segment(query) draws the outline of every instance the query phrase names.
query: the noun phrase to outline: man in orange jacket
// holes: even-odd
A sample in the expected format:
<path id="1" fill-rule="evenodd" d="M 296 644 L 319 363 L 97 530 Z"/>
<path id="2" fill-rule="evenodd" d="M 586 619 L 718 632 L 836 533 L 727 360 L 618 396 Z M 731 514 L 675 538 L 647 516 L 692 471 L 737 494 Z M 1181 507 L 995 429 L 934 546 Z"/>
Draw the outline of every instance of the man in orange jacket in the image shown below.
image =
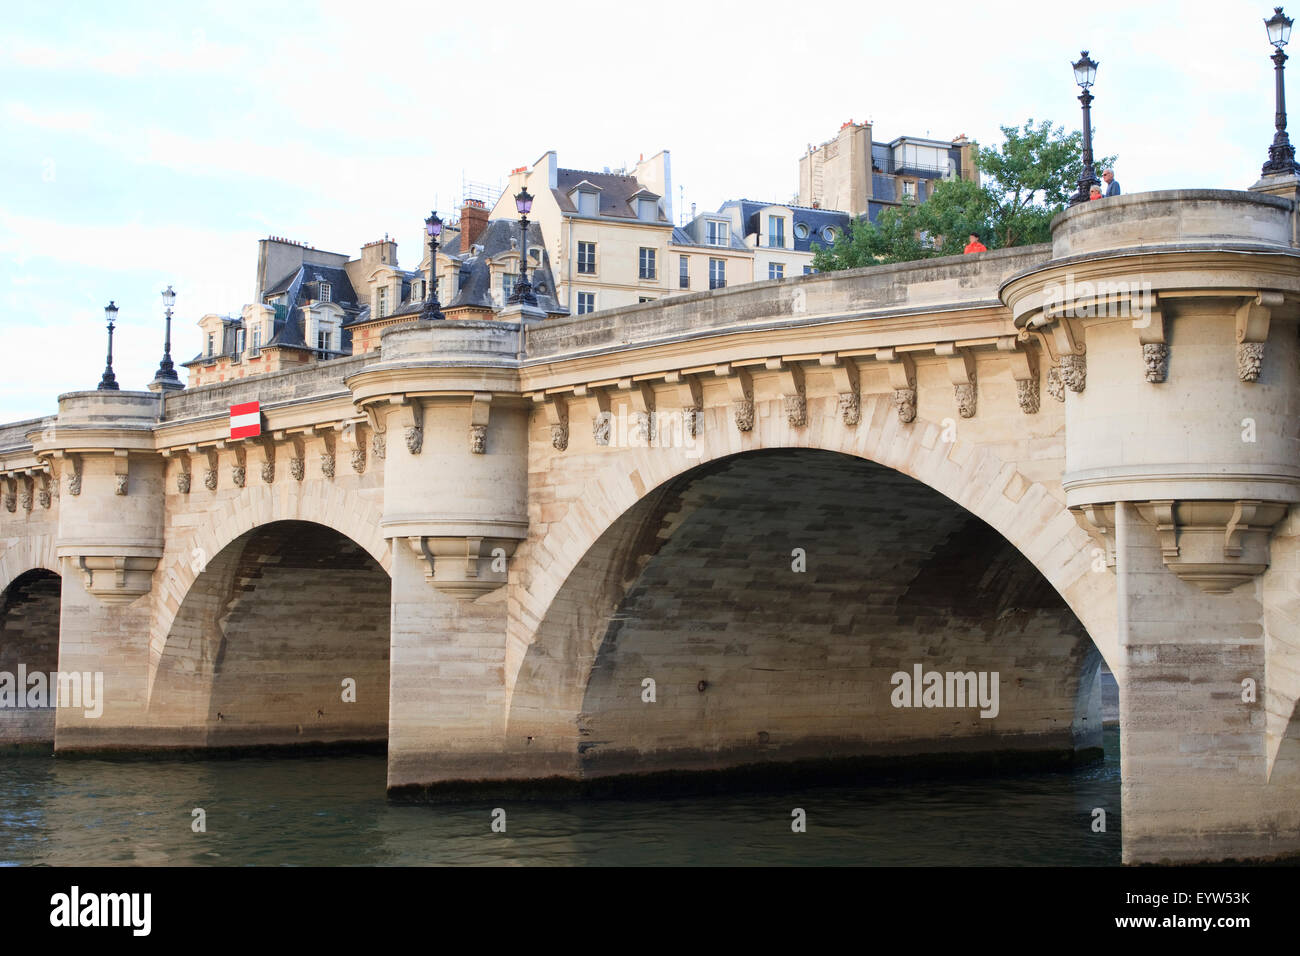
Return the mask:
<path id="1" fill-rule="evenodd" d="M 969 241 L 964 250 L 964 254 L 970 254 L 988 251 L 986 246 L 980 240 L 977 234 L 973 233 L 969 235 Z"/>

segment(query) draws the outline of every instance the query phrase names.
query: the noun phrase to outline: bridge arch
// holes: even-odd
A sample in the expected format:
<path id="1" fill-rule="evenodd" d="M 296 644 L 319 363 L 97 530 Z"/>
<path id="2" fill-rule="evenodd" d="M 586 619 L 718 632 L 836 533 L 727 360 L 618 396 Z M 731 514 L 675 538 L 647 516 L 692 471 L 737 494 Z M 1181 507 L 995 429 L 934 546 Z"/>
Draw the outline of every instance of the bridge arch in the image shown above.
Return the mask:
<path id="1" fill-rule="evenodd" d="M 1077 523 L 1050 489 L 1025 477 L 1016 461 L 1005 459 L 998 448 L 966 440 L 944 441 L 944 426 L 923 420 L 902 424 L 887 396 L 863 396 L 861 424 L 847 429 L 839 419 L 835 399 L 810 400 L 808 426 L 790 427 L 777 402 L 759 410 L 751 433 L 737 431 L 728 408 L 708 408 L 695 448 L 629 448 L 599 451 L 611 459 L 585 481 L 577 481 L 557 463 L 547 475 L 555 488 L 573 488 L 562 509 L 558 500 L 534 511 L 533 536 L 524 547 L 526 572 L 512 583 L 507 661 L 507 734 L 511 747 L 532 728 L 556 728 L 544 697 L 562 686 L 569 697 L 559 710 L 586 718 L 595 679 L 608 675 L 600 663 L 610 613 L 624 608 L 624 600 L 664 538 L 678 504 L 666 501 L 685 481 L 762 452 L 835 453 L 825 457 L 851 459 L 881 475 L 905 476 L 926 487 L 936 501 L 946 497 L 951 514 L 972 516 L 1004 542 L 1006 562 L 1020 561 L 1019 575 L 1031 568 L 1055 590 L 1054 598 L 1078 620 L 1088 655 L 1068 651 L 1061 660 L 1080 688 L 1089 684 L 1103 658 L 1115 664 L 1114 576 L 1096 571 L 1096 543 Z M 579 738 L 592 728 L 574 726 L 572 743 L 588 747 Z M 555 519 L 543 525 L 535 519 L 548 513 Z M 537 694 L 539 683 L 551 689 Z"/>
<path id="2" fill-rule="evenodd" d="M 0 557 L 0 672 L 14 682 L 7 693 L 27 694 L 28 688 L 21 686 L 17 678 L 20 666 L 28 675 L 39 673 L 49 676 L 58 670 L 61 614 L 61 578 L 52 535 L 39 535 L 29 538 L 10 539 Z M 48 695 L 44 707 L 30 707 L 26 698 L 19 707 L 16 700 L 6 700 L 0 711 L 0 746 L 36 747 L 53 746 L 56 711 Z"/>
<path id="3" fill-rule="evenodd" d="M 189 534 L 168 537 L 167 549 L 154 574 L 155 601 L 150 630 L 148 693 L 151 700 L 159 668 L 176 617 L 199 576 L 207 569 L 208 562 L 241 537 L 258 528 L 279 521 L 296 520 L 323 526 L 358 544 L 390 576 L 393 561 L 389 542 L 379 533 L 383 506 L 377 501 L 325 479 L 310 479 L 299 482 L 279 482 L 247 487 L 234 496 L 217 501 L 212 507 L 204 510 L 200 492 L 193 492 L 185 502 L 202 515 Z"/>
<path id="4" fill-rule="evenodd" d="M 6 539 L 4 551 L 0 551 L 0 592 L 4 591 L 19 576 L 35 569 L 42 569 L 59 575 L 62 571 L 59 560 L 56 555 L 54 534 L 39 534 L 30 536 Z"/>
<path id="5" fill-rule="evenodd" d="M 388 717 L 390 576 L 368 551 L 352 539 L 325 525 L 292 518 L 262 524 L 238 537 L 209 560 L 175 616 L 152 689 L 148 711 L 164 745 L 260 746 L 305 743 L 380 742 L 386 739 Z"/>

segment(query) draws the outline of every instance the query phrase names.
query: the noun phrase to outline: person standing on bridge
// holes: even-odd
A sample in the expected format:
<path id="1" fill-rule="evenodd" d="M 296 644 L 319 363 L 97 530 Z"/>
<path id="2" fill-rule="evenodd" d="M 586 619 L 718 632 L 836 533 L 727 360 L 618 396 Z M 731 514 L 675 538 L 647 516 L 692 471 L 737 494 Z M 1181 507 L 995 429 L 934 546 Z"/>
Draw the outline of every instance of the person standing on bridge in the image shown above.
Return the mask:
<path id="1" fill-rule="evenodd" d="M 1102 175 L 1102 179 L 1106 185 L 1103 193 L 1104 197 L 1117 196 L 1121 194 L 1120 184 L 1114 178 L 1114 174 L 1113 169 L 1106 168 Z"/>
<path id="2" fill-rule="evenodd" d="M 964 254 L 970 254 L 988 251 L 986 246 L 980 240 L 979 236 L 974 232 L 969 235 L 969 241 L 964 250 Z"/>

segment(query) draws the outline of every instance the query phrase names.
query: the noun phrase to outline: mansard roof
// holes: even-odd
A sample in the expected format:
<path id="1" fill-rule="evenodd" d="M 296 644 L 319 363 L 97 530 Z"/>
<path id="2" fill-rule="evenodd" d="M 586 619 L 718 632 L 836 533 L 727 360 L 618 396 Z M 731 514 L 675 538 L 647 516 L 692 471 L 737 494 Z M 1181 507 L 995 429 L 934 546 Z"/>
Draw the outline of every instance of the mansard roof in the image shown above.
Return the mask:
<path id="1" fill-rule="evenodd" d="M 519 231 L 518 221 L 513 219 L 496 219 L 489 221 L 466 255 L 460 252 L 461 235 L 455 236 L 439 249 L 439 258 L 445 256 L 459 263 L 458 291 L 453 300 L 440 302 L 444 309 L 466 307 L 499 310 L 504 304 L 494 298 L 490 264 L 493 259 L 516 248 Z M 540 226 L 534 222 L 529 223 L 528 246 L 541 249 L 541 261 L 529 257 L 529 277 L 541 309 L 552 314 L 568 313 L 566 309 L 558 303 L 554 281 Z M 423 307 L 423 298 L 411 298 L 405 286 L 403 302 L 391 315 L 419 314 Z M 370 316 L 366 316 L 355 321 L 363 321 Z"/>
<path id="2" fill-rule="evenodd" d="M 557 172 L 557 186 L 552 192 L 562 212 L 577 214 L 579 210 L 568 194 L 576 187 L 585 182 L 597 188 L 599 216 L 632 220 L 638 220 L 637 211 L 631 201 L 641 193 L 640 198 L 660 198 L 653 193 L 648 192 L 634 176 L 612 173 L 598 173 L 590 171 L 560 168 Z M 660 209 L 656 221 L 665 224 L 669 222 Z"/>

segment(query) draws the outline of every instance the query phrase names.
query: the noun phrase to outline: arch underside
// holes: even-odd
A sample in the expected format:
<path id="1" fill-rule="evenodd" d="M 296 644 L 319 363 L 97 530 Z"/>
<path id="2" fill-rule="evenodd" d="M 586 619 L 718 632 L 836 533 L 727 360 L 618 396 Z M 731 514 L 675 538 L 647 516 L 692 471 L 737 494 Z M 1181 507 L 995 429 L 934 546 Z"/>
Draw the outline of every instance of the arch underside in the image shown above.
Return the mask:
<path id="1" fill-rule="evenodd" d="M 382 506 L 376 499 L 377 490 L 353 491 L 335 482 L 310 480 L 242 488 L 239 494 L 217 499 L 198 515 L 184 513 L 183 506 L 198 507 L 201 499 L 177 497 L 176 527 L 192 527 L 190 534 L 169 537 L 168 547 L 154 574 L 154 591 L 157 595 L 150 622 L 148 693 L 151 698 L 158 671 L 176 617 L 199 576 L 205 572 L 213 558 L 238 539 L 259 528 L 278 521 L 299 521 L 322 525 L 357 543 L 387 573 L 391 573 L 391 548 L 380 532 Z"/>
<path id="2" fill-rule="evenodd" d="M 217 554 L 196 578 L 174 619 L 157 670 L 149 704 L 149 722 L 158 730 L 157 744 L 189 746 L 252 746 L 387 740 L 390 577 L 364 548 L 331 528 L 304 521 L 276 521 L 246 532 Z M 353 682 L 355 700 L 347 700 L 345 681 Z"/>
<path id="3" fill-rule="evenodd" d="M 521 663 L 506 728 L 511 742 L 571 756 L 570 772 L 583 776 L 727 768 L 746 764 L 832 758 L 1021 752 L 1068 760 L 1099 748 L 1101 724 L 1096 675 L 1102 658 L 1083 625 L 1043 574 L 991 526 L 931 487 L 875 462 L 826 451 L 786 448 L 720 457 L 665 482 L 644 496 L 601 534 L 564 582 Z M 997 707 L 924 706 L 935 697 L 905 697 L 923 706 L 896 706 L 897 673 L 912 675 L 917 664 L 927 673 L 998 675 Z M 957 679 L 940 691 L 944 703 L 956 703 Z"/>
<path id="4" fill-rule="evenodd" d="M 56 713 L 50 683 L 58 669 L 61 590 L 61 577 L 49 569 L 35 568 L 15 575 L 0 594 L 0 747 L 43 747 L 54 743 Z M 41 683 L 32 682 L 38 673 Z M 57 693 L 57 680 L 52 690 Z"/>

